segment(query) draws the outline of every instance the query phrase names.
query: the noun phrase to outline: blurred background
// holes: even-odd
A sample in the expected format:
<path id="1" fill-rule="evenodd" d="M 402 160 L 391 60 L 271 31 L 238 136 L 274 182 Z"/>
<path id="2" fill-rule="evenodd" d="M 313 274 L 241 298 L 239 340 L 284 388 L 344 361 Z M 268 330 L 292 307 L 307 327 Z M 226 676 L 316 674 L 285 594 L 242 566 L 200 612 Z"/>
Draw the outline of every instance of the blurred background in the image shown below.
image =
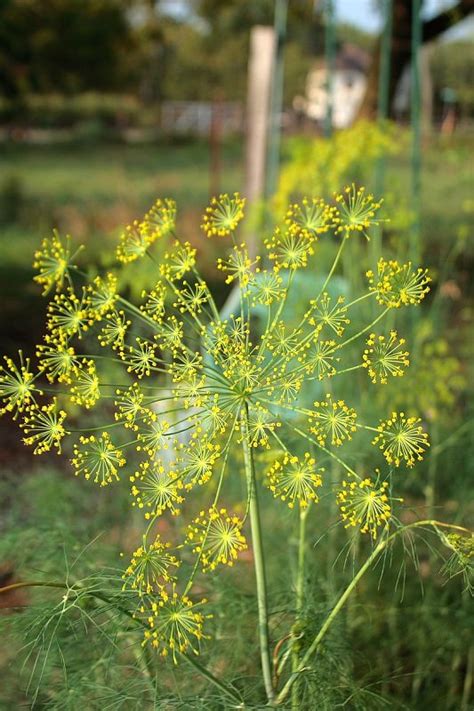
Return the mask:
<path id="1" fill-rule="evenodd" d="M 256 244 L 283 214 L 288 201 L 307 195 L 328 197 L 353 181 L 385 197 L 387 222 L 364 250 L 350 255 L 339 280 L 339 293 L 348 293 L 381 252 L 430 267 L 434 291 L 416 322 L 406 323 L 419 357 L 405 383 L 384 396 L 389 403 L 397 397 L 426 421 L 433 440 L 430 459 L 403 492 L 419 512 L 448 512 L 451 520 L 473 525 L 471 500 L 474 453 L 472 398 L 473 366 L 474 182 L 472 152 L 474 145 L 474 6 L 470 0 L 77 0 L 0 0 L 0 340 L 4 354 L 33 350 L 43 331 L 45 304 L 32 280 L 32 257 L 42 238 L 54 228 L 88 246 L 89 260 L 107 267 L 122 227 L 144 213 L 158 197 L 173 197 L 178 203 L 179 233 L 198 248 L 203 271 L 224 302 L 226 295 L 214 266 L 219 246 L 203 238 L 198 225 L 210 195 L 240 190 L 253 208 L 249 230 Z M 420 601 L 419 582 L 408 588 L 405 617 L 379 621 L 375 609 L 384 591 L 368 590 L 373 616 L 371 632 L 354 621 L 364 675 L 385 679 L 382 690 L 394 708 L 471 709 L 474 680 L 474 652 L 467 604 L 437 583 L 428 602 Z M 4 534 L 0 562 L 0 582 L 16 580 L 24 564 L 31 565 L 38 553 L 38 534 L 52 526 L 45 513 L 67 511 L 70 533 L 93 536 L 98 527 L 111 529 L 128 508 L 128 493 L 98 505 L 84 486 L 80 505 L 69 483 L 68 464 L 51 455 L 38 462 L 21 443 L 18 430 L 3 418 L 0 422 L 0 532 Z M 1 708 L 9 709 L 28 698 L 3 651 L 0 655 L 11 677 Z M 124 277 L 123 288 L 136 293 L 153 278 L 145 266 Z M 407 621 L 415 626 L 421 615 L 428 621 L 433 638 L 405 634 Z M 432 560 L 427 553 L 421 577 L 432 577 Z M 375 644 L 380 652 L 368 661 Z M 392 605 L 389 585 L 385 604 Z"/>

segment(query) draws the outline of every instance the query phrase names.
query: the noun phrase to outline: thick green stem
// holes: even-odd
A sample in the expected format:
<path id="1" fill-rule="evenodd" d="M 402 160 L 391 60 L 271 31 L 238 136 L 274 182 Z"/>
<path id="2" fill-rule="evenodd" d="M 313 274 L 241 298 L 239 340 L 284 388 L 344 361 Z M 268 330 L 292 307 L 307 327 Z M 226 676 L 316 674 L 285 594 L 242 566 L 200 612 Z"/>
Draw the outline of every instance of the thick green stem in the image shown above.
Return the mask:
<path id="1" fill-rule="evenodd" d="M 257 593 L 260 650 L 263 679 L 268 701 L 272 702 L 275 696 L 273 687 L 268 624 L 267 587 L 258 498 L 253 456 L 249 443 L 248 418 L 248 408 L 246 404 L 242 409 L 241 428 L 245 468 L 247 483 L 249 506 L 249 515 L 250 519 Z"/>
<path id="2" fill-rule="evenodd" d="M 305 577 L 306 531 L 306 522 L 309 506 L 299 510 L 299 528 L 298 551 L 298 561 L 296 583 L 296 622 L 301 621 L 301 617 L 304 601 Z M 294 683 L 292 689 L 292 708 L 296 711 L 299 707 L 299 695 L 298 684 Z M 296 672 L 299 664 L 299 654 L 297 648 L 293 642 L 292 659 L 292 672 Z"/>

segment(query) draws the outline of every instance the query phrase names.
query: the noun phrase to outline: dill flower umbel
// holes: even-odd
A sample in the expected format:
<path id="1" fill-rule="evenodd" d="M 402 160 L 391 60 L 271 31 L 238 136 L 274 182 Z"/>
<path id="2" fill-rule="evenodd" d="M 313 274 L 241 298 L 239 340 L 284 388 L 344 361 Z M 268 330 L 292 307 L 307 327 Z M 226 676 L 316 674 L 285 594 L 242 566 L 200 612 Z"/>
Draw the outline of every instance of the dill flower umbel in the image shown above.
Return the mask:
<path id="1" fill-rule="evenodd" d="M 58 292 L 63 288 L 65 280 L 69 280 L 69 270 L 71 267 L 70 239 L 67 235 L 65 245 L 62 241 L 57 230 L 54 230 L 52 237 L 48 237 L 43 239 L 40 250 L 35 251 L 33 267 L 38 270 L 38 274 L 34 278 L 35 281 L 44 287 L 43 295 L 48 294 L 54 286 Z"/>
<path id="2" fill-rule="evenodd" d="M 31 404 L 28 409 L 21 426 L 25 434 L 24 441 L 27 445 L 34 446 L 33 454 L 42 454 L 50 450 L 54 447 L 60 454 L 62 441 L 67 433 L 63 424 L 67 415 L 64 410 L 59 410 L 55 397 L 52 402 L 46 405 L 39 406 L 35 404 Z"/>
<path id="3" fill-rule="evenodd" d="M 187 528 L 186 542 L 191 546 L 194 553 L 198 555 L 203 571 L 206 572 L 214 570 L 219 564 L 233 566 L 240 552 L 247 549 L 246 539 L 242 533 L 242 521 L 234 514 L 229 514 L 225 508 L 211 507 L 207 512 L 201 511 L 199 515 Z"/>
<path id="4" fill-rule="evenodd" d="M 240 197 L 239 193 L 235 192 L 231 198 L 228 194 L 222 194 L 217 198 L 213 198 L 203 217 L 202 229 L 208 237 L 216 236 L 227 236 L 234 232 L 236 228 L 244 216 L 245 199 Z"/>
<path id="5" fill-rule="evenodd" d="M 83 475 L 86 480 L 92 479 L 94 483 L 98 483 L 102 486 L 106 486 L 115 480 L 119 480 L 118 470 L 125 466 L 126 461 L 121 450 L 116 447 L 112 442 L 108 432 L 104 432 L 98 437 L 91 435 L 89 437 L 81 436 L 79 439 L 79 444 L 74 445 L 72 463 L 76 476 Z"/>
<path id="6" fill-rule="evenodd" d="M 312 501 L 316 502 L 319 500 L 317 490 L 322 484 L 321 475 L 325 469 L 316 468 L 316 460 L 310 453 L 306 452 L 303 458 L 287 453 L 286 452 L 282 458 L 274 462 L 267 475 L 267 485 L 275 497 L 287 502 L 290 509 L 297 503 L 304 509 Z"/>
<path id="7" fill-rule="evenodd" d="M 152 543 L 148 545 L 144 544 L 138 547 L 133 553 L 129 564 L 122 577 L 124 581 L 124 587 L 138 592 L 140 596 L 158 593 L 168 583 L 174 579 L 174 574 L 169 571 L 178 568 L 180 564 L 178 560 L 170 551 L 170 543 L 162 541 L 159 534 Z"/>
<path id="8" fill-rule="evenodd" d="M 429 446 L 428 436 L 420 425 L 421 419 L 414 417 L 406 417 L 403 412 L 399 413 L 393 412 L 390 418 L 380 422 L 378 428 L 379 432 L 373 441 L 373 445 L 378 445 L 388 463 L 399 467 L 404 460 L 407 466 L 413 467 L 416 461 L 422 461 L 424 452 Z"/>
<path id="9" fill-rule="evenodd" d="M 363 356 L 363 365 L 367 370 L 372 382 L 377 383 L 386 384 L 389 377 L 403 376 L 405 367 L 409 366 L 409 352 L 402 349 L 405 343 L 405 338 L 397 339 L 397 331 L 391 331 L 389 336 L 371 334 L 367 341 L 367 347 L 364 351 Z"/>
<path id="10" fill-rule="evenodd" d="M 377 277 L 371 269 L 367 273 L 370 291 L 375 292 L 377 301 L 381 304 L 391 308 L 398 308 L 402 306 L 415 305 L 419 304 L 430 290 L 428 285 L 431 280 L 426 269 L 420 268 L 414 269 L 411 262 L 400 264 L 394 260 L 386 261 L 384 258 L 380 258 L 377 265 Z"/>
<path id="11" fill-rule="evenodd" d="M 358 481 L 342 481 L 342 487 L 337 494 L 337 500 L 341 513 L 342 519 L 345 523 L 345 527 L 356 527 L 363 533 L 369 533 L 372 539 L 376 540 L 380 528 L 385 527 L 390 519 L 392 514 L 387 492 L 388 488 L 388 482 L 384 482 L 379 486 L 368 478 Z"/>
<path id="12" fill-rule="evenodd" d="M 332 445 L 341 446 L 345 440 L 350 440 L 352 437 L 352 433 L 356 431 L 356 423 L 357 415 L 355 410 L 351 408 L 342 400 L 333 401 L 331 394 L 327 394 L 325 400 L 313 402 L 315 408 L 311 413 L 309 418 L 310 430 L 315 435 L 317 440 L 323 446 L 328 438 Z"/>
<path id="13" fill-rule="evenodd" d="M 16 419 L 18 415 L 35 400 L 35 392 L 37 396 L 42 394 L 41 390 L 35 385 L 35 381 L 38 376 L 33 374 L 30 369 L 30 358 L 24 359 L 21 349 L 18 353 L 19 357 L 19 367 L 11 358 L 4 356 L 5 365 L 0 365 L 0 402 L 3 403 L 0 407 L 0 415 L 5 414 L 7 412 L 13 413 L 13 418 Z"/>
<path id="14" fill-rule="evenodd" d="M 354 184 L 345 188 L 344 192 L 335 196 L 337 208 L 337 214 L 334 221 L 337 225 L 336 231 L 344 234 L 345 237 L 349 237 L 352 232 L 361 232 L 368 238 L 367 232 L 368 228 L 374 225 L 378 225 L 382 220 L 375 215 L 382 205 L 382 201 L 376 201 L 373 195 L 366 193 L 363 187 L 357 189 Z"/>
<path id="15" fill-rule="evenodd" d="M 198 603 L 193 603 L 190 598 L 185 595 L 179 596 L 173 584 L 170 594 L 165 590 L 161 590 L 156 601 L 152 601 L 149 608 L 142 606 L 140 610 L 148 626 L 144 634 L 144 643 L 149 643 L 163 656 L 171 655 L 176 665 L 179 653 L 183 654 L 190 650 L 196 654 L 199 654 L 199 642 L 205 638 L 203 627 L 206 617 L 200 610 L 206 604 L 207 600 L 203 599 Z"/>

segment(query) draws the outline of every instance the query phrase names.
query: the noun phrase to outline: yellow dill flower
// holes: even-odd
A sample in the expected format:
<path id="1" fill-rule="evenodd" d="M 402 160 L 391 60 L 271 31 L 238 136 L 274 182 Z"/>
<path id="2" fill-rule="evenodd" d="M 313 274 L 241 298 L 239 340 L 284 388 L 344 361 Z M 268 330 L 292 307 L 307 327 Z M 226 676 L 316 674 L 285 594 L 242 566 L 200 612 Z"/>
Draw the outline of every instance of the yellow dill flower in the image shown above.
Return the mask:
<path id="1" fill-rule="evenodd" d="M 308 257 L 314 253 L 312 245 L 315 239 L 308 239 L 308 235 L 297 229 L 293 225 L 285 229 L 276 228 L 271 238 L 265 240 L 265 245 L 268 251 L 268 257 L 273 262 L 276 273 L 282 269 L 287 269 L 293 271 L 307 266 Z"/>
<path id="2" fill-rule="evenodd" d="M 270 449 L 270 436 L 275 430 L 281 426 L 281 423 L 276 420 L 274 416 L 269 413 L 267 409 L 257 403 L 257 404 L 249 408 L 248 428 L 249 440 L 250 446 L 255 448 L 260 447 Z"/>
<path id="3" fill-rule="evenodd" d="M 117 409 L 115 413 L 115 420 L 123 423 L 125 427 L 136 431 L 138 428 L 137 420 L 143 417 L 144 411 L 143 403 L 144 399 L 144 395 L 140 389 L 138 383 L 134 382 L 128 389 L 117 389 L 115 394 L 117 398 L 114 402 Z"/>
<path id="4" fill-rule="evenodd" d="M 307 451 L 302 458 L 286 452 L 281 459 L 276 460 L 267 474 L 267 485 L 275 497 L 287 503 L 291 510 L 297 502 L 302 508 L 306 508 L 311 501 L 317 502 L 319 498 L 316 490 L 322 485 L 321 475 L 325 470 L 316 467 L 316 459 Z"/>
<path id="5" fill-rule="evenodd" d="M 121 235 L 119 243 L 116 249 L 116 259 L 124 264 L 131 263 L 137 259 L 144 256 L 152 241 L 149 229 L 146 223 L 135 220 L 132 224 L 127 226 Z"/>
<path id="6" fill-rule="evenodd" d="M 244 216 L 245 199 L 240 197 L 239 193 L 235 192 L 231 198 L 228 194 L 221 194 L 218 198 L 213 197 L 210 204 L 206 209 L 205 215 L 203 217 L 202 229 L 208 237 L 217 236 L 227 236 L 233 233 Z"/>
<path id="7" fill-rule="evenodd" d="M 388 525 L 392 513 L 388 495 L 388 482 L 384 482 L 379 486 L 368 478 L 358 481 L 342 482 L 342 487 L 337 494 L 337 500 L 346 529 L 352 526 L 357 528 L 363 533 L 369 533 L 373 540 L 377 538 L 379 529 Z"/>
<path id="8" fill-rule="evenodd" d="M 149 341 L 136 337 L 136 346 L 128 346 L 119 351 L 120 358 L 127 364 L 127 371 L 130 373 L 135 373 L 139 379 L 150 376 L 152 370 L 156 370 L 160 364 L 160 360 L 157 354 L 157 345 Z"/>
<path id="9" fill-rule="evenodd" d="M 69 243 L 70 239 L 67 235 L 65 245 L 61 240 L 58 231 L 54 229 L 52 237 L 44 238 L 40 248 L 35 253 L 33 267 L 40 271 L 34 278 L 35 281 L 44 287 L 43 294 L 45 296 L 54 286 L 58 292 L 63 288 L 64 281 L 69 279 L 69 270 L 72 266 L 70 248 Z"/>
<path id="10" fill-rule="evenodd" d="M 187 490 L 198 484 L 201 485 L 205 484 L 212 476 L 214 465 L 221 455 L 221 448 L 210 436 L 201 432 L 201 428 L 198 426 L 191 436 L 191 440 L 187 446 L 179 448 L 179 453 L 176 463 L 176 470 L 180 480 Z"/>
<path id="11" fill-rule="evenodd" d="M 364 187 L 356 189 L 354 184 L 351 185 L 345 188 L 343 193 L 335 195 L 335 199 L 337 207 L 337 214 L 335 218 L 336 232 L 343 233 L 345 237 L 349 237 L 352 232 L 361 232 L 368 238 L 366 231 L 370 226 L 378 225 L 382 220 L 375 215 L 382 205 L 382 201 L 376 202 L 372 194 L 366 194 Z"/>
<path id="12" fill-rule="evenodd" d="M 0 416 L 8 412 L 13 413 L 13 419 L 17 418 L 18 414 L 35 401 L 35 395 L 41 395 L 42 391 L 34 384 L 38 376 L 33 374 L 30 369 L 30 358 L 24 359 L 22 351 L 18 350 L 19 364 L 18 367 L 10 357 L 4 356 L 5 365 L 0 365 L 0 412 Z"/>
<path id="13" fill-rule="evenodd" d="M 161 590 L 156 601 L 152 601 L 149 607 L 141 606 L 140 611 L 144 616 L 149 628 L 144 631 L 144 643 L 149 643 L 163 656 L 171 655 L 175 664 L 177 664 L 179 653 L 184 654 L 190 650 L 195 654 L 199 654 L 199 642 L 206 638 L 203 632 L 203 624 L 210 615 L 204 616 L 200 610 L 207 602 L 206 598 L 195 604 L 185 595 L 177 595 L 174 582 L 170 594 L 165 590 Z"/>
<path id="14" fill-rule="evenodd" d="M 162 282 L 158 282 L 152 290 L 148 292 L 143 290 L 142 294 L 142 298 L 146 298 L 145 303 L 140 305 L 140 310 L 157 323 L 160 324 L 165 314 L 166 294 L 166 287 Z"/>
<path id="15" fill-rule="evenodd" d="M 335 357 L 336 342 L 331 340 L 327 341 L 317 340 L 311 344 L 304 354 L 303 362 L 306 370 L 309 374 L 321 380 L 331 377 L 336 374 L 336 369 L 334 365 L 339 359 Z"/>
<path id="16" fill-rule="evenodd" d="M 128 329 L 131 324 L 131 321 L 126 319 L 124 311 L 113 310 L 102 319 L 103 326 L 98 336 L 98 339 L 101 346 L 105 347 L 110 345 L 114 350 L 122 350 L 124 346 L 125 337 Z"/>
<path id="17" fill-rule="evenodd" d="M 98 437 L 91 435 L 88 437 L 82 435 L 79 439 L 79 444 L 75 444 L 73 448 L 73 455 L 71 463 L 75 471 L 76 476 L 82 475 L 86 480 L 93 479 L 94 483 L 99 483 L 101 487 L 105 486 L 119 479 L 118 473 L 119 469 L 125 466 L 126 461 L 121 450 L 116 447 L 113 443 L 108 432 L 104 432 Z"/>
<path id="18" fill-rule="evenodd" d="M 242 531 L 242 520 L 234 514 L 229 514 L 225 508 L 211 507 L 207 512 L 201 511 L 199 515 L 187 528 L 186 543 L 191 545 L 193 552 L 198 555 L 204 572 L 212 571 L 220 564 L 232 566 L 237 558 L 240 552 L 247 549 L 247 543 Z"/>
<path id="19" fill-rule="evenodd" d="M 166 319 L 161 323 L 157 333 L 154 336 L 161 348 L 170 350 L 172 351 L 181 347 L 183 342 L 184 332 L 183 325 L 184 324 L 173 315 Z"/>
<path id="20" fill-rule="evenodd" d="M 36 350 L 36 354 L 39 360 L 39 370 L 45 373 L 48 381 L 52 383 L 56 381 L 63 383 L 70 383 L 80 365 L 80 360 L 76 353 L 74 348 L 70 345 L 67 336 L 63 333 L 56 333 L 52 334 L 47 334 L 44 338 L 44 343 L 37 346 Z"/>
<path id="21" fill-rule="evenodd" d="M 58 454 L 61 454 L 61 443 L 63 438 L 68 434 L 63 424 L 67 416 L 65 410 L 58 410 L 57 401 L 55 397 L 52 402 L 47 405 L 39 406 L 30 404 L 21 426 L 26 436 L 23 440 L 28 446 L 34 446 L 33 453 L 39 455 L 56 448 Z"/>
<path id="22" fill-rule="evenodd" d="M 105 278 L 98 276 L 93 280 L 92 284 L 87 287 L 88 298 L 90 311 L 98 318 L 107 313 L 113 310 L 118 298 L 117 289 L 117 279 L 115 275 L 111 273 L 107 273 Z"/>
<path id="23" fill-rule="evenodd" d="M 310 310 L 307 315 L 309 324 L 316 327 L 320 331 L 325 325 L 334 331 L 336 335 L 342 336 L 346 326 L 351 322 L 347 316 L 347 309 L 344 305 L 345 300 L 343 296 L 339 296 L 333 301 L 326 291 L 319 299 L 310 301 Z"/>
<path id="24" fill-rule="evenodd" d="M 174 200 L 167 198 L 163 200 L 159 198 L 143 218 L 143 225 L 149 236 L 150 244 L 157 239 L 165 236 L 174 231 L 176 222 L 176 204 Z"/>
<path id="25" fill-rule="evenodd" d="M 173 470 L 169 470 L 159 458 L 154 458 L 153 460 L 140 463 L 138 469 L 130 478 L 132 485 L 131 492 L 134 499 L 133 505 L 145 510 L 145 518 L 149 519 L 161 515 L 167 508 L 174 517 L 180 513 L 179 506 L 184 500 L 180 493 L 183 486 Z"/>
<path id="26" fill-rule="evenodd" d="M 178 560 L 169 550 L 172 545 L 168 542 L 164 543 L 158 534 L 153 543 L 147 546 L 145 542 L 133 552 L 130 562 L 122 577 L 124 581 L 123 589 L 130 589 L 137 592 L 141 596 L 158 592 L 167 583 L 174 579 L 174 575 L 169 570 L 173 568 L 177 569 L 180 564 Z"/>
<path id="27" fill-rule="evenodd" d="M 167 449 L 169 445 L 167 439 L 169 436 L 168 432 L 170 428 L 170 423 L 162 418 L 154 411 L 147 408 L 142 410 L 142 418 L 143 422 L 137 435 L 138 442 L 137 449 L 139 451 L 144 450 L 150 457 L 154 457 L 159 451 Z"/>
<path id="28" fill-rule="evenodd" d="M 299 341 L 297 332 L 293 329 L 289 330 L 283 321 L 278 321 L 271 330 L 266 332 L 262 338 L 264 338 L 265 345 L 271 353 L 281 356 L 292 356 L 296 349 Z"/>
<path id="29" fill-rule="evenodd" d="M 330 394 L 327 394 L 325 400 L 318 402 L 314 402 L 315 410 L 313 410 L 309 418 L 310 430 L 316 437 L 321 446 L 325 444 L 327 439 L 330 439 L 331 444 L 338 446 L 342 445 L 344 441 L 352 439 L 352 433 L 356 431 L 356 424 L 357 415 L 355 410 L 347 406 L 343 400 L 333 400 Z"/>
<path id="30" fill-rule="evenodd" d="M 393 412 L 390 418 L 380 422 L 378 428 L 379 432 L 372 443 L 379 446 L 389 464 L 399 467 L 404 459 L 408 467 L 413 467 L 416 460 L 421 461 L 424 453 L 429 445 L 428 436 L 420 425 L 421 419 L 414 417 L 406 417 L 404 413 Z"/>
<path id="31" fill-rule="evenodd" d="M 420 268 L 414 269 L 411 262 L 400 264 L 395 260 L 387 261 L 380 257 L 377 266 L 377 277 L 371 269 L 366 274 L 368 278 L 370 291 L 375 292 L 377 300 L 380 304 L 393 308 L 398 308 L 402 306 L 419 304 L 430 290 L 428 285 L 431 281 L 427 269 Z"/>
<path id="32" fill-rule="evenodd" d="M 265 270 L 261 271 L 257 269 L 255 277 L 252 282 L 251 294 L 252 298 L 252 305 L 260 305 L 269 306 L 274 302 L 282 300 L 286 291 L 283 285 L 283 281 L 280 275 L 272 271 Z"/>
<path id="33" fill-rule="evenodd" d="M 56 294 L 54 298 L 48 305 L 48 329 L 53 333 L 69 336 L 75 335 L 80 338 L 83 334 L 94 322 L 95 318 L 90 309 L 90 300 L 84 288 L 80 299 L 70 288 L 66 293 Z"/>
<path id="34" fill-rule="evenodd" d="M 409 366 L 409 352 L 402 349 L 406 340 L 402 338 L 398 339 L 396 331 L 391 331 L 388 338 L 383 335 L 379 335 L 371 334 L 367 340 L 367 347 L 364 351 L 363 356 L 363 365 L 367 370 L 372 382 L 377 383 L 386 384 L 388 377 L 399 377 L 403 376 L 405 367 Z"/>
<path id="35" fill-rule="evenodd" d="M 319 235 L 327 232 L 332 225 L 335 211 L 333 207 L 327 205 L 322 199 L 316 198 L 309 199 L 305 197 L 301 202 L 290 205 L 285 216 L 286 225 L 293 226 L 299 231 L 311 239 L 317 239 Z"/>
<path id="36" fill-rule="evenodd" d="M 188 312 L 193 315 L 198 314 L 202 312 L 202 306 L 209 301 L 209 294 L 207 285 L 202 281 L 191 284 L 186 281 L 183 281 L 177 295 L 178 299 L 173 305 L 182 313 Z"/>
<path id="37" fill-rule="evenodd" d="M 71 399 L 74 403 L 89 409 L 94 406 L 101 396 L 99 379 L 95 365 L 94 360 L 85 360 L 77 370 L 75 370 L 70 389 Z"/>
<path id="38" fill-rule="evenodd" d="M 184 275 L 192 271 L 196 262 L 196 249 L 191 247 L 189 242 L 182 243 L 175 241 L 172 250 L 165 253 L 159 269 L 160 275 L 171 281 L 181 280 Z"/>
<path id="39" fill-rule="evenodd" d="M 259 261 L 259 256 L 253 261 L 249 256 L 248 252 L 244 243 L 233 247 L 227 260 L 217 259 L 217 268 L 227 274 L 225 283 L 230 284 L 236 280 L 238 281 L 241 289 L 245 292 L 251 281 L 254 281 L 254 269 Z"/>

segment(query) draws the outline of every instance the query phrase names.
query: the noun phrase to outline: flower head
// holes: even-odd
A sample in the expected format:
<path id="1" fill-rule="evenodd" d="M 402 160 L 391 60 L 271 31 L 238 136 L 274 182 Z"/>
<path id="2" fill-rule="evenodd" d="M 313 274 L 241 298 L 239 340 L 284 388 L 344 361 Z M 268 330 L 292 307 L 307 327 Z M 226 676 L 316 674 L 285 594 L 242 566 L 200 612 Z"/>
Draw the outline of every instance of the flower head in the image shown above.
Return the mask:
<path id="1" fill-rule="evenodd" d="M 290 205 L 286 213 L 285 221 L 289 226 L 293 226 L 311 239 L 317 239 L 319 235 L 328 231 L 333 221 L 335 211 L 333 207 L 329 206 L 321 199 L 315 198 L 309 199 L 305 197 L 301 202 Z"/>
<path id="2" fill-rule="evenodd" d="M 414 417 L 406 417 L 403 412 L 399 413 L 393 412 L 390 418 L 381 422 L 377 428 L 379 432 L 373 441 L 373 445 L 378 445 L 383 452 L 385 458 L 389 464 L 399 467 L 404 460 L 408 467 L 414 467 L 415 461 L 422 461 L 424 452 L 429 446 L 428 436 L 420 425 L 421 419 Z"/>
<path id="3" fill-rule="evenodd" d="M 409 353 L 403 349 L 405 342 L 404 338 L 398 339 L 396 331 L 391 331 L 389 336 L 371 334 L 367 341 L 367 347 L 364 351 L 363 356 L 363 365 L 367 370 L 372 382 L 377 383 L 386 384 L 388 377 L 398 377 L 403 376 L 405 367 L 409 366 Z"/>
<path id="4" fill-rule="evenodd" d="M 318 502 L 319 498 L 316 490 L 322 485 L 321 475 L 325 470 L 316 467 L 316 460 L 310 453 L 306 452 L 303 458 L 293 455 L 286 452 L 281 459 L 275 461 L 268 472 L 267 477 L 267 485 L 275 497 L 288 503 L 289 508 L 293 508 L 298 503 L 302 508 L 307 507 L 310 501 Z"/>
<path id="5" fill-rule="evenodd" d="M 387 492 L 388 488 L 388 482 L 384 482 L 379 486 L 368 478 L 359 481 L 342 481 L 342 487 L 337 494 L 337 501 L 346 528 L 353 526 L 358 528 L 363 533 L 368 533 L 375 540 L 381 527 L 386 527 L 391 517 L 391 508 Z"/>
<path id="6" fill-rule="evenodd" d="M 159 535 L 148 547 L 145 542 L 133 552 L 129 565 L 122 577 L 124 581 L 124 587 L 137 591 L 140 596 L 155 594 L 174 578 L 170 570 L 179 568 L 179 560 L 169 551 L 171 543 L 163 543 Z"/>
<path id="7" fill-rule="evenodd" d="M 172 515 L 179 515 L 179 506 L 184 500 L 180 493 L 183 487 L 181 482 L 173 470 L 169 470 L 158 457 L 151 461 L 146 461 L 141 463 L 138 470 L 129 478 L 132 484 L 131 492 L 134 498 L 134 505 L 141 509 L 145 509 L 145 518 L 149 519 L 158 516 L 168 509 Z"/>
<path id="8" fill-rule="evenodd" d="M 382 220 L 375 215 L 382 205 L 382 201 L 375 201 L 373 195 L 366 193 L 363 187 L 356 189 L 355 184 L 344 188 L 344 192 L 335 196 L 337 208 L 337 214 L 335 218 L 335 222 L 337 226 L 336 231 L 344 233 L 346 237 L 350 236 L 351 232 L 361 232 L 367 237 L 366 231 L 370 226 L 379 224 Z"/>
<path id="9" fill-rule="evenodd" d="M 208 238 L 214 235 L 221 236 L 227 236 L 234 232 L 236 228 L 244 216 L 245 199 L 240 197 L 239 193 L 235 192 L 231 198 L 228 194 L 221 194 L 218 198 L 214 197 L 206 210 L 203 220 L 202 228 Z"/>
<path id="10" fill-rule="evenodd" d="M 35 384 L 36 376 L 30 371 L 30 358 L 24 359 L 21 349 L 19 352 L 19 366 L 10 357 L 4 356 L 5 365 L 0 365 L 0 404 L 0 416 L 7 412 L 12 412 L 14 419 L 27 407 L 34 401 L 35 395 L 42 395 L 41 391 Z"/>
<path id="11" fill-rule="evenodd" d="M 84 360 L 81 365 L 74 373 L 71 383 L 70 393 L 71 393 L 71 401 L 88 409 L 94 406 L 99 399 L 101 394 L 98 374 L 93 360 Z"/>
<path id="12" fill-rule="evenodd" d="M 149 608 L 143 606 L 140 610 L 144 615 L 148 627 L 145 631 L 144 638 L 145 643 L 150 643 L 162 656 L 166 656 L 170 653 L 176 665 L 179 653 L 185 654 L 190 648 L 195 654 L 199 653 L 198 644 L 205 636 L 203 632 L 203 625 L 206 618 L 201 611 L 201 607 L 208 602 L 204 599 L 198 603 L 194 603 L 185 595 L 178 595 L 174 583 L 169 594 L 165 589 L 161 590 L 156 601 L 152 601 Z"/>
<path id="13" fill-rule="evenodd" d="M 315 409 L 311 412 L 309 419 L 310 425 L 310 431 L 314 434 L 321 445 L 325 444 L 328 438 L 333 445 L 339 446 L 342 445 L 344 441 L 352 439 L 352 433 L 356 431 L 356 424 L 357 415 L 354 409 L 347 406 L 343 400 L 333 400 L 331 395 L 327 394 L 325 400 L 314 402 Z"/>
<path id="14" fill-rule="evenodd" d="M 66 237 L 66 242 L 64 245 L 57 230 L 54 230 L 52 237 L 44 238 L 40 249 L 35 252 L 33 267 L 40 271 L 33 279 L 44 287 L 43 295 L 46 295 L 54 286 L 58 292 L 63 288 L 64 282 L 69 276 L 69 270 L 72 265 L 69 242 L 69 237 Z"/>
<path id="15" fill-rule="evenodd" d="M 124 466 L 126 462 L 121 450 L 116 447 L 112 442 L 108 432 L 104 432 L 98 437 L 91 435 L 89 437 L 81 436 L 79 439 L 79 444 L 74 444 L 72 463 L 76 476 L 83 475 L 86 480 L 92 479 L 96 483 L 103 487 L 114 481 L 119 479 L 118 470 Z"/>
<path id="16" fill-rule="evenodd" d="M 427 269 L 413 268 L 411 262 L 400 264 L 395 260 L 387 261 L 380 257 L 377 266 L 377 277 L 371 269 L 367 273 L 370 291 L 375 292 L 377 301 L 381 304 L 391 308 L 398 308 L 402 306 L 419 304 L 430 290 L 428 285 L 431 281 Z"/>
<path id="17" fill-rule="evenodd" d="M 202 567 L 205 572 L 214 570 L 220 564 L 232 566 L 237 558 L 239 553 L 247 548 L 246 540 L 242 533 L 242 521 L 234 514 L 229 514 L 225 508 L 211 507 L 207 512 L 201 511 L 199 515 L 188 527 L 186 541 L 192 548 L 193 552 L 199 556 Z"/>
<path id="18" fill-rule="evenodd" d="M 55 398 L 50 404 L 41 406 L 33 405 L 29 406 L 27 413 L 21 426 L 25 434 L 24 441 L 27 445 L 34 446 L 33 454 L 42 454 L 51 450 L 54 446 L 58 453 L 61 453 L 61 443 L 66 434 L 66 430 L 63 424 L 67 415 L 64 410 L 58 410 L 57 400 Z"/>

